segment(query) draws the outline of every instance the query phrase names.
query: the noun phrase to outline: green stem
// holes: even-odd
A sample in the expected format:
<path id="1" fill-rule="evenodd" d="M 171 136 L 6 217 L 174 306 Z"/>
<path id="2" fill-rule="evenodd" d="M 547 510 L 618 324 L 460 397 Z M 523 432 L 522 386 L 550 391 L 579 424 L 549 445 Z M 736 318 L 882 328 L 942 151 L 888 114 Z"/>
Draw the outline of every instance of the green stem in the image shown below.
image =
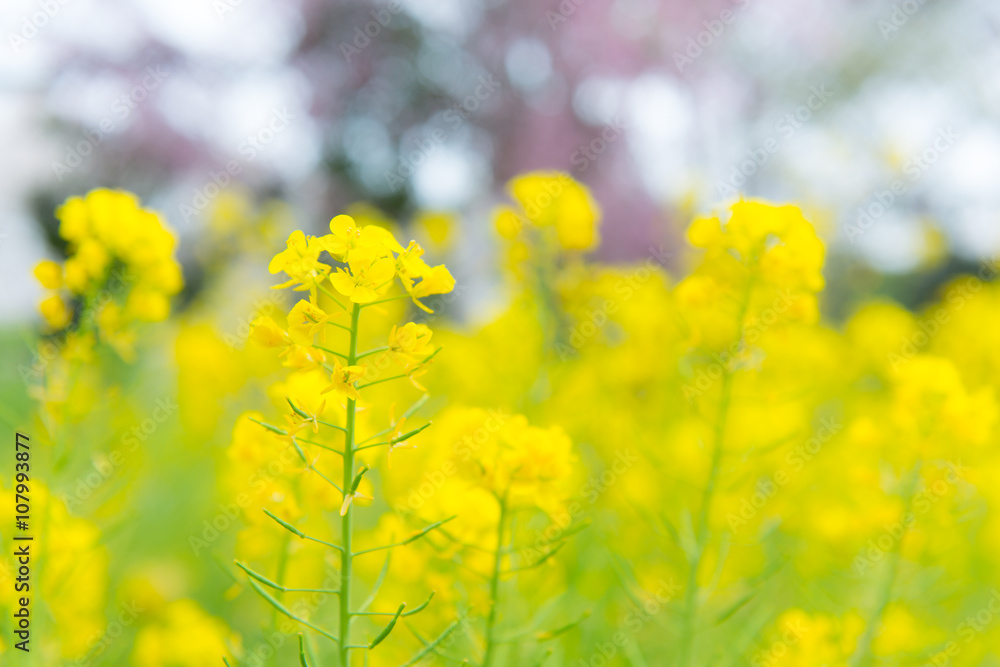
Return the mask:
<path id="1" fill-rule="evenodd" d="M 404 294 L 386 298 L 364 304 L 360 304 L 361 308 L 365 307 L 374 306 L 393 301 L 402 299 L 411 298 L 410 294 Z M 359 303 L 354 305 L 356 308 L 359 307 Z"/>
<path id="2" fill-rule="evenodd" d="M 872 645 L 885 611 L 892 600 L 892 593 L 897 579 L 902 547 L 906 532 L 895 541 L 889 556 L 888 566 L 879 588 L 877 606 L 868 622 L 850 663 L 852 667 L 869 667 L 873 662 Z M 902 491 L 902 496 L 904 503 L 902 518 L 902 525 L 906 525 L 907 517 L 910 513 L 914 494 L 919 476 L 921 462 L 917 461 Z"/>
<path id="3" fill-rule="evenodd" d="M 486 646 L 483 667 L 491 667 L 494 656 L 496 641 L 495 634 L 499 603 L 498 595 L 500 575 L 502 570 L 503 546 L 507 508 L 506 496 L 498 499 L 500 503 L 500 514 L 497 533 L 497 545 L 494 558 L 494 566 L 489 585 L 490 589 L 490 609 L 487 620 L 486 629 Z"/>
<path id="4" fill-rule="evenodd" d="M 350 605 L 352 569 L 352 530 L 353 502 L 342 518 L 341 582 L 340 586 L 339 635 L 340 639 L 339 654 L 341 667 L 349 667 L 351 609 Z M 343 455 L 343 488 L 346 492 L 351 488 L 353 480 L 355 432 L 356 422 L 356 401 L 350 398 L 347 403 L 344 450 Z M 348 365 L 356 365 L 357 353 L 358 326 L 361 309 L 360 304 L 354 304 L 351 316 L 351 323 Z"/>
<path id="5" fill-rule="evenodd" d="M 283 583 L 288 561 L 288 550 L 291 534 L 285 531 L 282 541 L 276 575 L 276 581 Z M 271 627 L 272 633 L 277 632 L 278 626 L 278 610 L 272 609 Z M 275 595 L 278 600 L 283 603 L 285 602 L 284 595 L 284 591 L 278 590 Z M 274 656 L 274 662 L 271 664 L 277 664 L 277 656 Z"/>
<path id="6" fill-rule="evenodd" d="M 677 664 L 681 667 L 687 667 L 692 664 L 694 653 L 694 636 L 696 631 L 698 608 L 698 577 L 709 535 L 709 522 L 711 505 L 721 468 L 721 463 L 724 451 L 724 443 L 732 390 L 732 371 L 724 366 L 721 386 L 719 408 L 714 427 L 714 441 L 708 481 L 703 491 L 698 519 L 695 525 L 696 537 L 695 552 L 692 557 L 688 574 L 682 620 L 682 635 Z M 756 277 L 750 277 L 745 288 L 738 309 L 736 320 L 739 330 L 738 343 L 743 340 L 745 319 L 756 281 Z"/>
<path id="7" fill-rule="evenodd" d="M 698 517 L 695 524 L 696 536 L 695 552 L 691 560 L 685 592 L 682 633 L 678 664 L 682 667 L 690 666 L 693 656 L 694 637 L 698 610 L 698 577 L 709 535 L 710 509 L 721 468 L 727 419 L 731 399 L 732 383 L 732 374 L 725 369 L 722 381 L 720 403 L 713 436 L 714 441 L 708 480 L 702 494 L 701 504 Z"/>

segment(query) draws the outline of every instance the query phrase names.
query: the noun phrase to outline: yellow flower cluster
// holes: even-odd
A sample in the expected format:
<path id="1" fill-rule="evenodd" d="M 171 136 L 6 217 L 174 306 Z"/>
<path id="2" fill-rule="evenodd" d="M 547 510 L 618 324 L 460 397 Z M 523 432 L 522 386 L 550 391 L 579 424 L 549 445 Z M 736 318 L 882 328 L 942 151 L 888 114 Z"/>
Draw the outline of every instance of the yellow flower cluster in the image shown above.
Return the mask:
<path id="1" fill-rule="evenodd" d="M 839 618 L 821 614 L 811 615 L 799 609 L 792 609 L 782 613 L 765 637 L 770 642 L 753 656 L 752 664 L 786 667 L 846 666 L 854 651 L 858 640 L 864 628 L 864 622 L 858 615 L 852 614 Z"/>
<path id="2" fill-rule="evenodd" d="M 209 615 L 193 600 L 182 599 L 170 603 L 162 610 L 161 617 L 141 628 L 136 638 L 131 660 L 136 667 L 200 667 L 219 664 L 222 656 L 231 654 L 235 639 L 224 622 Z"/>
<path id="3" fill-rule="evenodd" d="M 601 213 L 588 188 L 564 172 L 533 172 L 513 178 L 508 185 L 508 191 L 520 207 L 502 206 L 495 213 L 496 226 L 501 236 L 509 240 L 518 239 L 527 222 L 541 231 L 548 229 L 554 230 L 556 241 L 562 249 L 574 251 L 592 250 L 599 242 L 598 230 L 601 219 Z"/>
<path id="4" fill-rule="evenodd" d="M 97 189 L 82 197 L 71 197 L 55 213 L 60 222 L 59 235 L 68 243 L 68 256 L 64 264 L 48 261 L 40 262 L 35 269 L 35 276 L 50 293 L 40 304 L 41 312 L 52 331 L 62 331 L 74 322 L 74 303 L 80 307 L 78 330 L 85 334 L 94 322 L 99 335 L 128 357 L 133 336 L 128 327 L 132 321 L 161 321 L 170 314 L 170 300 L 183 286 L 181 268 L 173 256 L 176 239 L 157 214 L 141 207 L 139 200 L 129 192 Z"/>
<path id="5" fill-rule="evenodd" d="M 268 424 L 260 414 L 248 413 L 235 428 L 229 454 L 228 476 L 236 493 L 250 479 L 250 491 L 242 494 L 247 503 L 263 503 L 268 509 L 240 534 L 237 553 L 250 564 L 236 561 L 258 593 L 291 620 L 300 621 L 259 585 L 282 591 L 301 582 L 302 589 L 322 595 L 336 591 L 316 587 L 324 579 L 325 557 L 340 556 L 338 630 L 318 632 L 334 642 L 341 664 L 349 664 L 350 652 L 359 646 L 351 639 L 353 618 L 372 614 L 356 608 L 351 596 L 354 560 L 370 551 L 399 548 L 441 526 L 448 519 L 427 525 L 409 540 L 358 551 L 354 545 L 354 517 L 361 501 L 373 501 L 369 473 L 383 450 L 388 464 L 397 449 L 414 447 L 409 441 L 429 426 L 409 423 L 424 401 L 419 400 L 397 418 L 393 407 L 378 414 L 389 422 L 376 425 L 377 396 L 392 380 L 409 379 L 414 387 L 423 389 L 415 379 L 425 373 L 437 350 L 432 346 L 433 331 L 424 323 L 378 324 L 390 329 L 379 345 L 367 351 L 359 351 L 362 311 L 376 305 L 391 308 L 406 298 L 427 313 L 433 312 L 420 299 L 452 291 L 456 282 L 446 267 L 426 264 L 422 247 L 413 240 L 404 248 L 389 230 L 377 224 L 360 224 L 348 214 L 331 219 L 329 234 L 314 238 L 296 230 L 269 264 L 270 273 L 284 272 L 289 279 L 276 287 L 308 292 L 308 298 L 296 302 L 282 324 L 267 314 L 256 318 L 251 326 L 250 341 L 264 348 L 276 349 L 289 374 L 270 391 L 285 413 L 283 425 Z M 319 548 L 289 550 L 288 533 L 307 538 Z M 276 557 L 279 563 L 278 584 L 259 575 L 253 567 L 269 569 Z M 334 509 L 340 518 L 340 534 L 333 534 L 322 513 Z M 372 647 L 389 636 L 403 607 L 396 614 L 371 643 Z M 386 296 L 398 277 L 404 294 Z M 377 317 L 382 308 L 372 308 L 368 319 Z M 334 263 L 320 259 L 325 252 Z"/>
<path id="6" fill-rule="evenodd" d="M 29 585 L 15 590 L 16 577 L 22 564 L 14 554 L 26 543 L 10 540 L 11 532 L 5 531 L 4 556 L 0 557 L 0 578 L 6 583 L 0 590 L 0 608 L 9 619 L 20 606 L 17 600 L 29 593 L 33 601 L 44 600 L 45 608 L 55 624 L 64 629 L 55 645 L 39 647 L 29 641 L 33 653 L 37 648 L 47 663 L 58 664 L 63 660 L 82 659 L 102 637 L 106 628 L 105 609 L 108 579 L 108 552 L 101 544 L 101 531 L 93 522 L 71 515 L 64 502 L 53 496 L 47 487 L 38 480 L 30 481 L 32 518 L 37 522 L 29 526 L 37 537 L 29 546 L 28 568 L 32 575 Z M 8 526 L 14 525 L 16 503 L 24 502 L 24 495 L 15 501 L 15 489 L 0 489 L 0 519 Z"/>
<path id="7" fill-rule="evenodd" d="M 871 665 L 978 664 L 1000 648 L 993 636 L 969 629 L 983 607 L 982 582 L 999 581 L 996 567 L 983 565 L 1000 543 L 994 509 L 1000 506 L 996 392 L 1000 389 L 1000 357 L 989 333 L 1000 325 L 1000 288 L 973 277 L 957 277 L 922 314 L 880 301 L 858 305 L 842 327 L 823 322 L 819 310 L 826 250 L 799 208 L 740 200 L 725 215 L 695 220 L 689 231 L 691 269 L 674 280 L 656 261 L 622 267 L 534 262 L 546 284 L 519 281 L 526 293 L 474 334 L 438 329 L 434 339 L 449 349 L 427 386 L 460 402 L 523 410 L 542 423 L 558 423 L 577 446 L 589 472 L 550 515 L 553 526 L 525 521 L 511 536 L 541 552 L 590 516 L 604 519 L 606 535 L 583 532 L 545 572 L 549 582 L 571 581 L 593 601 L 611 586 L 633 587 L 628 597 L 642 602 L 663 580 L 677 587 L 668 611 L 636 623 L 636 642 L 648 664 L 694 665 L 748 661 L 763 665 Z M 487 567 L 499 510 L 485 483 L 497 469 L 492 451 L 516 453 L 487 414 L 450 409 L 435 421 L 441 440 L 422 466 L 393 481 L 394 504 L 423 516 L 474 506 L 481 522 L 457 519 L 449 531 L 457 540 L 485 548 L 480 556 L 438 539 L 438 552 L 478 571 Z M 574 640 L 591 648 L 567 649 L 567 661 L 587 664 L 613 636 L 599 634 L 636 618 L 609 612 L 600 622 Z M 526 605 L 544 606 L 553 589 L 526 577 L 517 592 Z M 591 564 L 606 545 L 620 557 L 608 575 L 595 574 Z M 507 655 L 508 664 L 538 658 L 526 648 Z M 556 346 L 538 329 L 541 324 L 562 331 Z M 936 604 L 931 589 L 955 607 Z"/>
<path id="8" fill-rule="evenodd" d="M 542 428 L 531 426 L 523 415 L 514 415 L 498 424 L 495 431 L 482 427 L 491 420 L 488 411 L 481 409 L 466 409 L 454 412 L 448 420 L 457 422 L 458 432 L 452 431 L 451 423 L 439 425 L 439 429 L 448 435 L 451 442 L 463 442 L 456 452 L 463 475 L 512 507 L 537 506 L 551 511 L 566 494 L 565 484 L 572 473 L 573 454 L 570 440 L 559 427 Z"/>
<path id="9" fill-rule="evenodd" d="M 44 368 L 48 395 L 61 396 L 82 428 L 58 429 L 39 411 L 55 454 L 68 462 L 52 488 L 68 489 L 95 474 L 90 499 L 63 505 L 33 486 L 33 513 L 49 521 L 38 585 L 60 636 L 39 625 L 39 656 L 46 665 L 79 659 L 114 626 L 107 591 L 118 583 L 122 539 L 99 532 L 127 502 L 144 509 L 185 465 L 198 480 L 215 474 L 219 494 L 201 516 L 161 525 L 186 553 L 162 556 L 163 593 L 135 623 L 92 664 L 185 665 L 276 663 L 393 666 L 431 662 L 480 665 L 603 664 L 900 667 L 993 665 L 1000 654 L 1000 483 L 1000 347 L 1000 285 L 989 282 L 997 271 L 953 278 L 917 313 L 883 299 L 848 305 L 843 322 L 822 318 L 825 244 L 800 209 L 741 200 L 721 215 L 698 219 L 688 228 L 689 256 L 655 255 L 633 265 L 605 266 L 583 251 L 597 247 L 599 212 L 585 188 L 558 174 L 537 173 L 511 182 L 512 205 L 496 222 L 520 260 L 505 265 L 514 294 L 507 308 L 476 329 L 429 317 L 426 296 L 447 293 L 455 283 L 447 268 L 426 262 L 419 243 L 400 244 L 378 211 L 358 206 L 331 221 L 329 235 L 293 234 L 269 266 L 296 300 L 258 314 L 235 349 L 207 322 L 184 322 L 173 330 L 180 419 L 170 426 L 94 396 L 142 396 L 131 383 L 105 395 L 97 363 L 78 376 Z M 45 266 L 38 274 L 84 307 L 99 277 L 80 295 L 66 285 L 68 268 Z M 108 455 L 77 446 L 107 432 L 107 423 L 137 443 L 134 450 L 110 441 Z M 227 576 L 207 556 L 232 549 L 237 559 Z M 195 586 L 228 592 L 214 604 L 193 592 Z M 71 258 L 95 261 L 79 235 Z M 2 492 L 0 518 L 10 524 L 13 498 Z M 13 568 L 9 543 L 0 561 L 0 581 Z M 10 613 L 12 590 L 2 588 L 0 606 Z M 260 411 L 237 412 L 264 399 Z"/>
<path id="10" fill-rule="evenodd" d="M 732 206 L 731 215 L 724 225 L 717 217 L 703 218 L 694 221 L 688 231 L 688 238 L 692 245 L 705 250 L 701 264 L 678 284 L 675 293 L 683 306 L 693 342 L 715 349 L 737 342 L 744 326 L 758 328 L 772 326 L 777 319 L 816 322 L 819 313 L 816 295 L 826 285 L 821 272 L 825 254 L 824 246 L 798 208 L 791 206 L 776 206 L 754 201 L 740 201 Z"/>
<path id="11" fill-rule="evenodd" d="M 271 273 L 285 272 L 289 278 L 288 282 L 278 286 L 310 291 L 315 303 L 317 290 L 327 279 L 336 290 L 355 304 L 369 304 L 386 292 L 397 276 L 414 303 L 428 312 L 433 312 L 418 299 L 429 296 L 448 293 L 454 288 L 455 280 L 444 265 L 430 266 L 421 258 L 424 252 L 421 246 L 412 240 L 405 249 L 398 243 L 389 230 L 376 225 L 360 225 L 349 215 L 338 215 L 330 221 L 331 233 L 320 237 L 306 237 L 302 231 L 296 231 L 288 238 L 286 250 L 275 256 L 268 267 Z M 324 250 L 336 261 L 347 266 L 335 269 L 318 259 Z"/>

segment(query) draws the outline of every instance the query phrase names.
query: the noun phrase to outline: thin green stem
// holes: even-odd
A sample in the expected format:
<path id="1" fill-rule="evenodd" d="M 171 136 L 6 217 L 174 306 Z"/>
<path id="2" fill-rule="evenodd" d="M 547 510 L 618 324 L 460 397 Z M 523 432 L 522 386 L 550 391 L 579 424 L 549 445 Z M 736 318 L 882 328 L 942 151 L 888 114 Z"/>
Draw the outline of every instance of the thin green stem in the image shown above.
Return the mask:
<path id="1" fill-rule="evenodd" d="M 313 343 L 312 347 L 328 353 L 332 354 L 341 358 L 341 359 L 348 360 L 348 356 L 327 347 L 314 344 Z"/>
<path id="2" fill-rule="evenodd" d="M 326 295 L 338 306 L 343 310 L 346 311 L 347 309 L 339 300 L 336 296 L 320 284 L 317 284 L 318 289 Z"/>
<path id="3" fill-rule="evenodd" d="M 498 597 L 499 585 L 503 559 L 503 546 L 507 513 L 507 500 L 506 496 L 498 499 L 500 503 L 500 514 L 497 533 L 497 544 L 494 559 L 494 565 L 489 584 L 490 594 L 490 609 L 487 620 L 486 629 L 486 646 L 483 667 L 490 667 L 495 656 L 495 651 L 497 643 L 495 634 L 499 603 Z"/>
<path id="4" fill-rule="evenodd" d="M 291 533 L 286 531 L 282 539 L 276 575 L 276 581 L 283 583 L 288 561 L 288 549 L 291 537 Z M 276 632 L 278 627 L 278 609 L 272 609 L 271 626 L 272 632 Z M 279 589 L 275 597 L 284 604 L 284 590 Z M 277 657 L 274 656 L 275 660 L 271 664 L 277 664 Z"/>
<path id="5" fill-rule="evenodd" d="M 380 352 L 384 352 L 389 350 L 389 346 L 383 346 L 367 351 L 358 355 L 356 359 L 360 360 L 369 356 Z"/>
<path id="6" fill-rule="evenodd" d="M 364 304 L 359 304 L 362 308 L 366 307 L 373 306 L 401 299 L 410 298 L 410 294 L 397 295 L 399 296 L 390 297 Z M 357 308 L 358 304 L 355 304 Z"/>
<path id="7" fill-rule="evenodd" d="M 327 445 L 310 440 L 297 435 L 292 437 L 298 441 L 319 447 L 323 449 L 337 454 L 343 456 L 343 452 L 336 449 Z"/>
<path id="8" fill-rule="evenodd" d="M 703 490 L 699 514 L 695 524 L 696 536 L 695 552 L 691 558 L 686 585 L 682 619 L 683 623 L 678 665 L 686 667 L 692 663 L 694 640 L 698 610 L 698 577 L 708 539 L 710 510 L 721 467 L 724 444 L 726 425 L 731 398 L 732 382 L 732 374 L 726 369 L 723 374 L 719 411 L 716 419 L 713 440 L 713 447 L 708 480 Z"/>
<path id="9" fill-rule="evenodd" d="M 363 446 L 358 446 L 355 450 L 355 452 L 377 447 L 394 444 L 394 441 L 384 441 L 382 442 L 376 443 Z"/>
<path id="10" fill-rule="evenodd" d="M 719 405 L 714 426 L 712 455 L 708 480 L 702 494 L 700 510 L 695 529 L 695 552 L 691 557 L 685 592 L 682 621 L 682 632 L 677 664 L 681 667 L 687 667 L 692 664 L 694 653 L 694 637 L 697 625 L 699 584 L 698 577 L 709 535 L 709 521 L 711 505 L 721 468 L 728 415 L 732 394 L 732 371 L 728 368 L 723 368 L 722 382 Z M 739 331 L 738 342 L 742 341 L 744 333 L 744 322 L 756 281 L 752 276 L 746 284 L 738 309 L 736 320 Z"/>
<path id="11" fill-rule="evenodd" d="M 341 667 L 349 666 L 351 612 L 350 600 L 351 596 L 352 562 L 352 536 L 353 502 L 342 517 L 342 528 L 341 579 L 339 603 L 339 634 L 340 638 L 339 653 Z M 349 398 L 347 406 L 345 439 L 343 457 L 343 487 L 345 491 L 351 489 L 354 471 L 356 412 L 356 401 Z M 357 343 L 361 305 L 354 304 L 351 315 L 350 339 L 348 357 L 348 365 L 354 366 L 357 361 Z"/>
<path id="12" fill-rule="evenodd" d="M 365 444 L 377 438 L 385 435 L 393 431 L 393 427 L 391 427 L 378 432 L 362 441 L 358 444 Z"/>
<path id="13" fill-rule="evenodd" d="M 898 575 L 902 546 L 905 536 L 905 532 L 895 542 L 889 556 L 888 566 L 879 587 L 877 606 L 867 624 L 864 632 L 858 642 L 857 648 L 850 662 L 851 667 L 869 667 L 873 662 L 872 645 L 886 610 L 892 600 L 892 595 Z M 909 475 L 902 492 L 904 505 L 901 523 L 906 524 L 919 477 L 921 462 L 918 461 Z"/>
<path id="14" fill-rule="evenodd" d="M 323 420 L 317 419 L 318 423 L 340 431 L 342 432 L 346 432 L 346 429 L 343 427 Z"/>
<path id="15" fill-rule="evenodd" d="M 326 324 L 337 327 L 346 331 L 350 331 L 350 327 L 334 322 L 327 320 Z"/>
<path id="16" fill-rule="evenodd" d="M 400 374 L 398 375 L 389 377 L 377 380 L 371 382 L 357 387 L 358 391 L 359 390 L 370 387 L 378 384 L 395 380 L 410 377 L 406 374 Z"/>

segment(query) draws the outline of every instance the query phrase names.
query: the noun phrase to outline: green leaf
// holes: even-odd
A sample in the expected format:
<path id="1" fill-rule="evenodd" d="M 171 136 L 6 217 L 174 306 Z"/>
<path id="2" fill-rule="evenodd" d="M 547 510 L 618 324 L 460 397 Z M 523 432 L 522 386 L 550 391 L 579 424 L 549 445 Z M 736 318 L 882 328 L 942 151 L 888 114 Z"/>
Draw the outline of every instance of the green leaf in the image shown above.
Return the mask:
<path id="1" fill-rule="evenodd" d="M 296 406 L 290 397 L 286 397 L 286 400 L 295 413 L 299 416 L 306 419 L 310 418 L 310 415 L 300 408 Z"/>
<path id="2" fill-rule="evenodd" d="M 397 611 L 385 627 L 368 645 L 369 650 L 373 649 L 386 638 L 388 637 L 406 606 L 405 603 L 401 603 Z"/>
<path id="3" fill-rule="evenodd" d="M 399 544 L 404 545 L 409 544 L 422 537 L 431 531 L 456 518 L 458 515 L 454 515 L 445 519 L 429 525 L 407 538 Z"/>
<path id="4" fill-rule="evenodd" d="M 323 540 L 316 538 L 304 533 L 291 524 L 283 520 L 265 508 L 262 509 L 266 514 L 285 528 L 302 539 L 304 539 L 328 546 L 336 550 L 343 552 L 343 548 L 339 545 Z"/>
<path id="5" fill-rule="evenodd" d="M 366 611 L 375 600 L 380 589 L 387 575 L 391 557 L 391 551 L 389 551 L 379 574 L 374 584 L 371 592 L 369 596 L 361 605 L 357 611 Z"/>
<path id="6" fill-rule="evenodd" d="M 413 404 L 402 414 L 401 418 L 405 419 L 410 417 L 425 404 L 429 399 L 429 394 L 425 393 Z"/>
<path id="7" fill-rule="evenodd" d="M 297 621 L 323 635 L 335 642 L 339 644 L 340 640 L 335 636 L 328 632 L 291 613 L 288 609 L 263 589 L 260 586 L 257 582 L 251 579 L 249 583 L 259 595 L 276 609 L 290 618 Z"/>
<path id="8" fill-rule="evenodd" d="M 289 531 L 301 538 L 306 538 L 305 534 L 293 525 L 280 518 L 265 508 L 263 510 L 267 515 Z"/>
<path id="9" fill-rule="evenodd" d="M 435 639 L 416 654 L 408 661 L 399 667 L 411 667 L 417 663 L 433 651 L 458 627 L 460 623 L 465 619 L 464 615 L 453 622 Z"/>
<path id="10" fill-rule="evenodd" d="M 716 624 L 721 624 L 727 620 L 736 613 L 748 603 L 757 595 L 754 591 L 741 598 L 718 616 L 716 620 Z"/>
<path id="11" fill-rule="evenodd" d="M 579 625 L 591 615 L 591 611 L 588 608 L 577 620 L 553 630 L 540 632 L 536 635 L 537 641 L 548 641 L 554 639 Z"/>
<path id="12" fill-rule="evenodd" d="M 414 436 L 418 434 L 432 425 L 433 423 L 429 422 L 415 429 L 414 429 L 407 433 L 392 439 L 391 441 L 393 444 L 405 441 Z"/>
<path id="13" fill-rule="evenodd" d="M 416 614 L 422 611 L 429 605 L 435 595 L 435 591 L 432 591 L 426 601 L 417 607 L 410 611 L 402 615 L 407 616 L 411 616 Z"/>
<path id="14" fill-rule="evenodd" d="M 553 653 L 553 649 L 549 648 L 545 652 L 538 661 L 534 663 L 534 667 L 542 667 L 546 663 Z"/>
<path id="15" fill-rule="evenodd" d="M 252 417 L 249 417 L 250 420 L 277 434 L 287 436 L 288 434 L 286 430 L 277 427 L 267 423 L 263 422 Z"/>
<path id="16" fill-rule="evenodd" d="M 350 493 L 352 495 L 357 492 L 357 490 L 365 474 L 371 468 L 366 463 L 362 463 L 360 470 L 356 474 L 352 482 Z"/>
<path id="17" fill-rule="evenodd" d="M 264 576 L 254 571 L 237 560 L 233 562 L 249 576 L 272 588 L 284 591 L 285 587 L 276 583 Z"/>

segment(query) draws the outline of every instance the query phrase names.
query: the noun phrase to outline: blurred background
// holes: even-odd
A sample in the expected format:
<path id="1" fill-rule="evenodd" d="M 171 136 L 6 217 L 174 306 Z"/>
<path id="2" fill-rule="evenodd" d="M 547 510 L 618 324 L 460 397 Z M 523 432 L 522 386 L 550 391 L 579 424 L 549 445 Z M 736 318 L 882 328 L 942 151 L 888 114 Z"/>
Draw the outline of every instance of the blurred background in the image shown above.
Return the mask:
<path id="1" fill-rule="evenodd" d="M 885 292 L 907 305 L 918 304 L 947 277 L 992 255 L 1000 243 L 1000 6 L 985 0 L 833 1 L 805 4 L 779 0 L 699 2 L 668 0 L 455 0 L 327 3 L 313 0 L 7 0 L 2 7 L 3 42 L 0 63 L 0 140 L 3 150 L 0 208 L 0 318 L 8 322 L 34 319 L 40 289 L 30 277 L 35 261 L 61 255 L 52 210 L 63 199 L 98 186 L 128 188 L 164 214 L 180 235 L 188 299 L 199 289 L 213 253 L 201 253 L 214 221 L 242 219 L 229 208 L 279 201 L 298 226 L 317 231 L 349 205 L 367 202 L 367 215 L 391 217 L 425 242 L 447 252 L 464 291 L 457 315 L 475 319 L 488 314 L 496 282 L 480 258 L 494 240 L 491 214 L 509 177 L 530 169 L 564 169 L 591 187 L 605 214 L 600 259 L 617 263 L 646 256 L 651 246 L 675 247 L 692 216 L 717 210 L 741 195 L 800 203 L 816 223 L 831 250 L 826 308 L 834 318 L 846 312 L 855 294 Z"/>

